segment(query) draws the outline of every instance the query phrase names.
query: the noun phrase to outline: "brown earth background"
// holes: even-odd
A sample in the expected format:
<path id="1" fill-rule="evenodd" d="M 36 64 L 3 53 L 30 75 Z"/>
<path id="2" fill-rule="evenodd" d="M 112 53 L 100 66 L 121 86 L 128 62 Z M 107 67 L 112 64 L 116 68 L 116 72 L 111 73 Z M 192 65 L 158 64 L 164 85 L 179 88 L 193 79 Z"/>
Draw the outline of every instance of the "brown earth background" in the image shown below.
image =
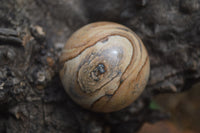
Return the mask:
<path id="1" fill-rule="evenodd" d="M 199 127 L 200 119 L 200 106 L 199 102 L 200 86 L 197 82 L 200 82 L 200 0 L 0 0 L 0 133 L 133 133 L 139 131 L 144 124 L 149 123 L 153 123 L 168 120 L 179 128 L 186 130 L 200 131 Z M 151 75 L 147 86 L 140 98 L 127 108 L 117 112 L 107 114 L 91 112 L 83 109 L 74 103 L 65 92 L 61 84 L 58 73 L 59 71 L 58 58 L 65 43 L 71 34 L 76 30 L 84 25 L 96 21 L 113 21 L 124 25 L 132 29 L 143 41 L 149 53 L 151 65 Z"/>

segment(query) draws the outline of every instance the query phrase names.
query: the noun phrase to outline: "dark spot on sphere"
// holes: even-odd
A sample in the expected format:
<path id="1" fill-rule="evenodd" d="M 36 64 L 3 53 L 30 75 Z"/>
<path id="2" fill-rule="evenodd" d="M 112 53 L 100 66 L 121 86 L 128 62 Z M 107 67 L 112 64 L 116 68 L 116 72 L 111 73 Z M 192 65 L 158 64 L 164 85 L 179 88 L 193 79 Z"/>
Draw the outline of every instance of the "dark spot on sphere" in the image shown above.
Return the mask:
<path id="1" fill-rule="evenodd" d="M 106 72 L 105 65 L 101 63 L 99 63 L 91 73 L 91 77 L 96 81 L 99 81 L 100 80 L 99 76 L 100 78 L 100 75 L 104 74 Z"/>

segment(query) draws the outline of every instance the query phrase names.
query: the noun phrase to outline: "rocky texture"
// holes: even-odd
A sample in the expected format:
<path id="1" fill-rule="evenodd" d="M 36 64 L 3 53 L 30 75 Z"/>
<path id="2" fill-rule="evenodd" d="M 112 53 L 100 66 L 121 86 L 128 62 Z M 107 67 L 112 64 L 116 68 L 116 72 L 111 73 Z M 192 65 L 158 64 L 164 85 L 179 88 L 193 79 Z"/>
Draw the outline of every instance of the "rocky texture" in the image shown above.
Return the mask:
<path id="1" fill-rule="evenodd" d="M 194 84 L 200 80 L 200 16 L 200 0 L 133 0 L 103 0 L 99 1 L 95 0 L 62 0 L 58 1 L 50 0 L 1 0 L 0 9 L 0 132 L 12 133 L 15 132 L 54 132 L 58 133 L 69 132 L 73 133 L 80 132 L 96 133 L 103 132 L 113 132 L 117 133 L 124 132 L 133 132 L 138 130 L 144 121 L 154 121 L 165 118 L 167 116 L 149 108 L 149 104 L 153 95 L 166 92 L 179 92 L 186 91 Z M 59 79 L 58 72 L 59 71 L 58 60 L 61 50 L 69 36 L 77 29 L 86 24 L 95 21 L 114 21 L 126 25 L 134 31 L 140 36 L 148 50 L 150 56 L 151 68 L 151 74 L 149 83 L 146 90 L 140 98 L 129 107 L 121 111 L 109 114 L 101 114 L 90 112 L 81 108 L 71 101 L 64 91 Z"/>

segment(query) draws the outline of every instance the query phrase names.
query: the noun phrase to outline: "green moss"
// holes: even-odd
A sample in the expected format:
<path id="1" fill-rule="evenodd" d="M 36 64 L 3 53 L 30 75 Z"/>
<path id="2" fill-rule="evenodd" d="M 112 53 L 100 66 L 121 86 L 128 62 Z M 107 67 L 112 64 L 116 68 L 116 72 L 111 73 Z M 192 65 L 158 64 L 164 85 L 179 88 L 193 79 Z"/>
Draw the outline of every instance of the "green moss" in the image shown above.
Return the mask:
<path id="1" fill-rule="evenodd" d="M 149 108 L 155 110 L 160 110 L 161 108 L 155 101 L 151 101 L 150 105 L 149 103 Z"/>

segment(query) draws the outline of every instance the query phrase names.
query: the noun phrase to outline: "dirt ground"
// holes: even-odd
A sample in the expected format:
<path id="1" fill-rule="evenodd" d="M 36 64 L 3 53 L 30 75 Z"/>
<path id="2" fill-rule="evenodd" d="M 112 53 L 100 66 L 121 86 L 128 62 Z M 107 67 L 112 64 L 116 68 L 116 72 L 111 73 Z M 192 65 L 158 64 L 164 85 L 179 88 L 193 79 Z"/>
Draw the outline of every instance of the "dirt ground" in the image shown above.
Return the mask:
<path id="1" fill-rule="evenodd" d="M 196 131 L 198 132 L 200 120 L 197 110 L 199 110 L 199 93 L 200 86 L 196 84 L 200 81 L 200 0 L 57 0 L 0 0 L 0 133 L 134 133 L 140 131 L 145 123 L 152 123 L 159 122 L 163 120 L 170 120 L 181 127 Z M 99 113 L 91 112 L 80 107 L 73 102 L 65 92 L 58 75 L 59 69 L 58 59 L 62 49 L 71 34 L 79 28 L 86 24 L 97 21 L 113 21 L 125 25 L 133 30 L 142 40 L 146 47 L 150 57 L 151 67 L 150 78 L 147 87 L 138 100 L 128 107 L 120 111 L 111 113 Z"/>

